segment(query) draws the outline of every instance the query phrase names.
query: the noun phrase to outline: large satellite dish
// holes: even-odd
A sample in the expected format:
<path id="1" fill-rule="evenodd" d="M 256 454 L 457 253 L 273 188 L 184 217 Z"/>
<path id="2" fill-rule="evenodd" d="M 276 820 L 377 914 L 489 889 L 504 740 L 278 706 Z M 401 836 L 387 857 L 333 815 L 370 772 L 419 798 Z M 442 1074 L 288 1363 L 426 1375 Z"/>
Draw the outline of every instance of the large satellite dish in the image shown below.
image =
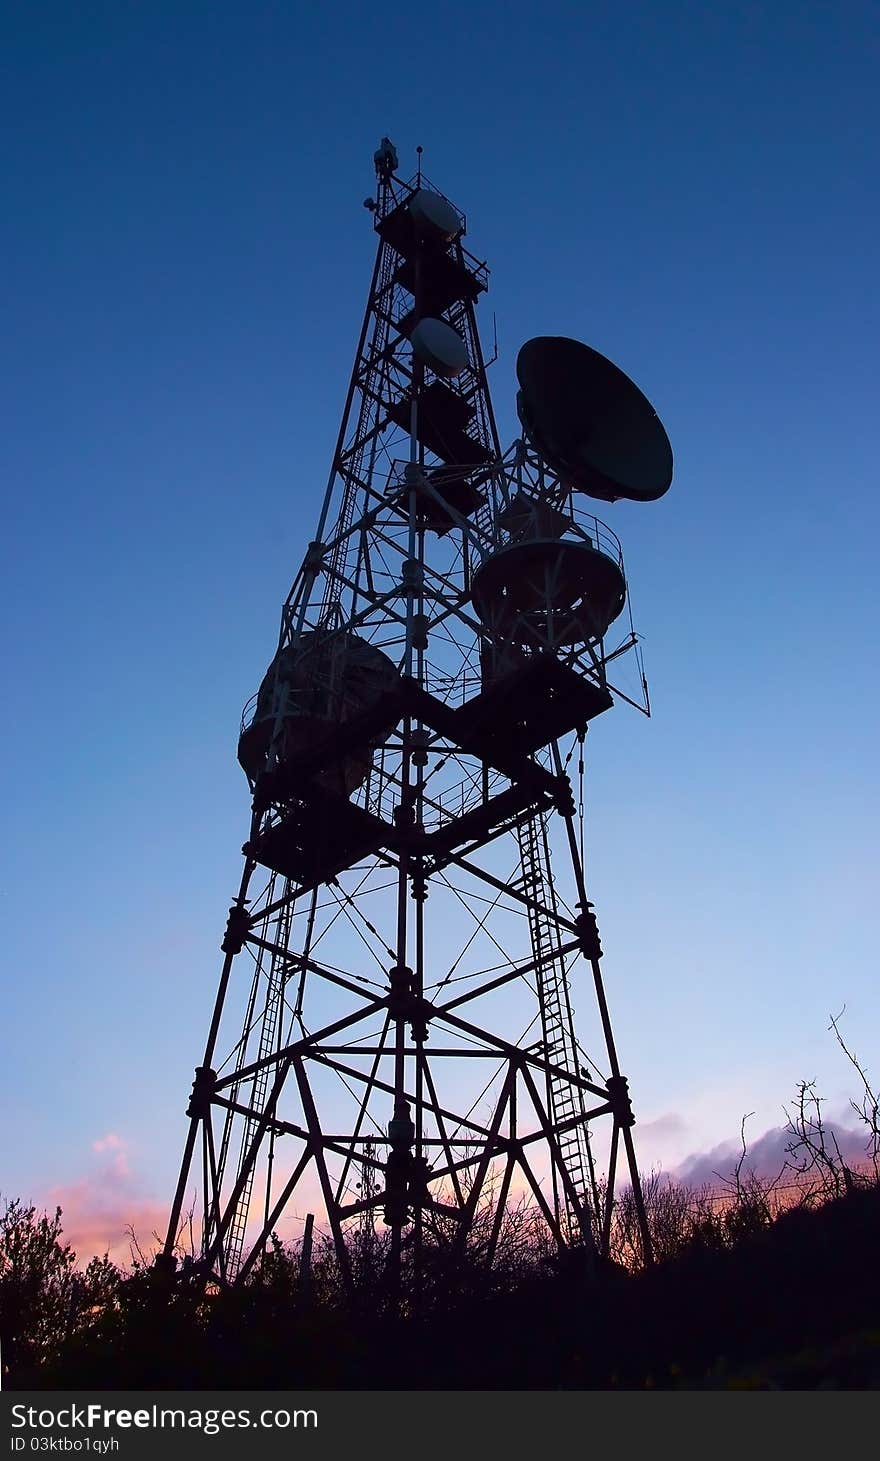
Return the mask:
<path id="1" fill-rule="evenodd" d="M 553 472 L 565 483 L 599 499 L 611 501 L 622 498 L 637 501 L 655 500 L 667 491 L 672 481 L 673 461 L 669 439 L 653 407 L 635 384 L 612 362 L 580 341 L 564 337 L 536 337 L 523 344 L 517 359 L 518 392 L 517 409 L 526 435 Z"/>

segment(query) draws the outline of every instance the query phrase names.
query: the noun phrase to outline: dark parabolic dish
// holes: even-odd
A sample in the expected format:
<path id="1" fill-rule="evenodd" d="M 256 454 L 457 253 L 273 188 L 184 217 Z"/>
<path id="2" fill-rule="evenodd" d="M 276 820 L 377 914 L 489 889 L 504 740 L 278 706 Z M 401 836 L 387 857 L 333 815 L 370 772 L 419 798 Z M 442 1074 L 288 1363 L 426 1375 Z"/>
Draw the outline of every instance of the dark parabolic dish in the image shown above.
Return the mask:
<path id="1" fill-rule="evenodd" d="M 594 497 L 610 501 L 622 498 L 638 501 L 656 500 L 667 491 L 672 481 L 673 461 L 670 441 L 653 407 L 636 385 L 613 362 L 579 341 L 565 337 L 536 337 L 523 344 L 516 361 L 520 388 L 516 404 L 525 433 L 547 464 L 563 481 Z"/>

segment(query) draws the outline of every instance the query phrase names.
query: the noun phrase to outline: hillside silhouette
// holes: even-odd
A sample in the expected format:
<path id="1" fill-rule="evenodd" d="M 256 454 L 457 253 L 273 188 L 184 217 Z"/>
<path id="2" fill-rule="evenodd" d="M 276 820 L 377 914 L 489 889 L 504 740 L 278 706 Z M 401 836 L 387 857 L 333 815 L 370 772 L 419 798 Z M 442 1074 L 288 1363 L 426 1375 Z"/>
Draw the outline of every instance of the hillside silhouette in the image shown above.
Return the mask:
<path id="1" fill-rule="evenodd" d="M 655 1176 L 646 1183 L 657 1262 L 646 1272 L 612 1261 L 590 1276 L 576 1252 L 562 1268 L 540 1249 L 526 1208 L 513 1215 L 501 1266 L 487 1273 L 475 1253 L 453 1267 L 439 1250 L 423 1276 L 419 1314 L 393 1315 L 382 1300 L 382 1235 L 372 1235 L 352 1252 L 359 1277 L 357 1313 L 346 1304 L 331 1245 L 318 1244 L 306 1276 L 297 1250 L 275 1241 L 261 1269 L 241 1291 L 207 1294 L 182 1282 L 164 1289 L 151 1266 L 137 1256 L 128 1274 L 97 1257 L 81 1272 L 63 1238 L 60 1211 L 53 1218 L 7 1203 L 0 1253 L 4 1385 L 12 1389 L 280 1389 L 880 1388 L 880 1271 L 875 1259 L 880 1220 L 880 1183 L 875 1172 L 833 1171 L 844 1194 L 836 1197 L 827 1172 L 803 1188 L 796 1204 L 781 1208 L 775 1185 L 738 1172 L 724 1204 Z M 618 1204 L 617 1250 L 625 1260 L 630 1216 L 626 1193 Z"/>

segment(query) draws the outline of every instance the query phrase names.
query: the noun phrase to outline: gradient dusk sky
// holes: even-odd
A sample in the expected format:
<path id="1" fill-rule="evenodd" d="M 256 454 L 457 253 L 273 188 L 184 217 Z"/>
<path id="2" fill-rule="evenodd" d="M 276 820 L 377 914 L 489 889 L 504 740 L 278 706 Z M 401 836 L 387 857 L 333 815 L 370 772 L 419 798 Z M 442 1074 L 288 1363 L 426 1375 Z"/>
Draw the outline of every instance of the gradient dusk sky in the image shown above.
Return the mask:
<path id="1" fill-rule="evenodd" d="M 878 541 L 876 366 L 880 13 L 872 3 L 560 3 L 331 4 L 49 0 L 4 6 L 3 366 L 4 613 L 3 1099 L 0 1191 L 66 1207 L 80 1242 L 104 1247 L 126 1221 L 159 1222 L 173 1194 L 193 1067 L 201 1060 L 228 902 L 238 883 L 249 796 L 234 755 L 239 716 L 275 647 L 279 609 L 317 519 L 372 266 L 372 150 L 387 133 L 409 174 L 422 144 L 426 174 L 468 214 L 468 246 L 493 269 L 479 323 L 490 342 L 496 314 L 501 355 L 490 376 L 503 441 L 516 435 L 514 357 L 531 334 L 573 334 L 615 359 L 657 405 L 677 457 L 672 491 L 650 506 L 616 504 L 602 513 L 622 538 L 654 706 L 650 722 L 621 705 L 590 732 L 588 866 L 618 1043 L 634 1096 L 641 1161 L 671 1167 L 736 1135 L 744 1112 L 756 1137 L 778 1124 L 798 1078 L 817 1078 L 832 1115 L 843 1111 L 853 1082 L 827 1028 L 832 1011 L 875 1076 L 880 1072 L 880 988 L 876 962 Z"/>

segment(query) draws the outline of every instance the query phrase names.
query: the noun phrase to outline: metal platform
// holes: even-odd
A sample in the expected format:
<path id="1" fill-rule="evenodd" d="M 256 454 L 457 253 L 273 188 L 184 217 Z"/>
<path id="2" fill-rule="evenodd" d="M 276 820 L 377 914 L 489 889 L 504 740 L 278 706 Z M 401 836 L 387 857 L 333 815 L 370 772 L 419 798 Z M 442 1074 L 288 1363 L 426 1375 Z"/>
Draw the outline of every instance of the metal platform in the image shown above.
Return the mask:
<path id="1" fill-rule="evenodd" d="M 425 469 L 423 478 L 416 481 L 417 511 L 427 528 L 440 536 L 446 535 L 459 519 L 472 517 L 486 502 L 486 495 L 480 484 L 485 482 L 485 471 L 438 467 Z M 402 471 L 409 465 L 403 462 L 400 474 L 385 491 L 397 514 L 406 519 L 409 513 L 410 487 Z"/>
<path id="2" fill-rule="evenodd" d="M 252 840 L 248 848 L 258 863 L 305 886 L 328 880 L 380 848 L 387 839 L 388 828 L 377 818 L 347 799 L 313 784 L 306 794 L 287 806 L 281 820 Z"/>
<path id="3" fill-rule="evenodd" d="M 609 691 L 568 667 L 550 654 L 528 658 L 517 668 L 502 675 L 479 694 L 454 712 L 457 735 L 461 744 L 487 760 L 496 762 L 511 755 L 529 755 L 569 732 L 581 728 L 614 705 Z"/>
<path id="4" fill-rule="evenodd" d="M 473 418 L 474 408 L 463 396 L 436 379 L 430 383 L 418 397 L 416 438 L 425 448 L 450 466 L 480 465 L 493 459 L 493 453 L 481 443 L 469 435 L 466 428 Z M 411 402 L 405 398 L 391 406 L 388 413 L 391 420 L 404 429 L 409 430 L 411 419 Z"/>

